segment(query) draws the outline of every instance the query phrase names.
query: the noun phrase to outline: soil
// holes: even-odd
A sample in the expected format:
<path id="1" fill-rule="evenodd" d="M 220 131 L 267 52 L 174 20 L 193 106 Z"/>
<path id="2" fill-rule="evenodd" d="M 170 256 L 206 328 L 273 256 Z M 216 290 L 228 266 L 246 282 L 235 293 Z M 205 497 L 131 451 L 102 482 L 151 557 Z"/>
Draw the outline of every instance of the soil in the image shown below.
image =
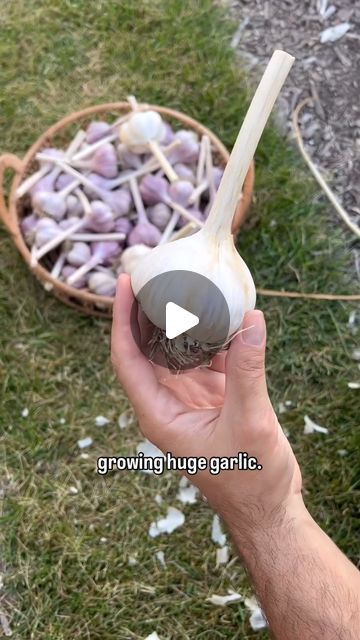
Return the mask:
<path id="1" fill-rule="evenodd" d="M 293 110 L 302 99 L 308 97 L 313 98 L 313 105 L 303 109 L 300 119 L 301 130 L 306 148 L 354 222 L 360 224 L 360 105 L 359 94 L 360 72 L 360 3 L 353 0 L 307 0 L 300 2 L 296 0 L 223 0 L 232 16 L 240 23 L 232 39 L 232 45 L 247 63 L 255 81 L 259 80 L 264 68 L 274 49 L 281 48 L 295 56 L 296 60 L 278 102 L 277 114 L 280 125 L 288 132 L 292 131 L 291 118 Z M 334 42 L 321 43 L 320 34 L 326 29 L 346 22 L 351 25 L 346 34 Z"/>

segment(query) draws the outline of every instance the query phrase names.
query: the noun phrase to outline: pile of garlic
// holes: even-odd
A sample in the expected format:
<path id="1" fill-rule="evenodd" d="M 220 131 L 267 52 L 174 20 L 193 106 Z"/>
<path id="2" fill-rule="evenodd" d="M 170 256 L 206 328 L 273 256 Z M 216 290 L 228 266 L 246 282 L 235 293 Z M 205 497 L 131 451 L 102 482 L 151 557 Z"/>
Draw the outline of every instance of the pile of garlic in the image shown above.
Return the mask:
<path id="1" fill-rule="evenodd" d="M 40 168 L 22 183 L 17 190 L 17 198 L 22 200 L 23 217 L 21 221 L 21 229 L 25 240 L 31 251 L 33 265 L 40 263 L 50 272 L 52 277 L 78 289 L 86 290 L 102 296 L 112 297 L 115 293 L 117 276 L 122 272 L 131 273 L 141 258 L 153 248 L 201 228 L 208 215 L 224 171 L 215 165 L 210 140 L 205 134 L 201 138 L 192 130 L 182 129 L 175 131 L 156 111 L 139 109 L 133 101 L 133 110 L 111 124 L 103 121 L 92 121 L 85 130 L 80 129 L 66 150 L 53 148 L 45 148 L 36 156 Z"/>

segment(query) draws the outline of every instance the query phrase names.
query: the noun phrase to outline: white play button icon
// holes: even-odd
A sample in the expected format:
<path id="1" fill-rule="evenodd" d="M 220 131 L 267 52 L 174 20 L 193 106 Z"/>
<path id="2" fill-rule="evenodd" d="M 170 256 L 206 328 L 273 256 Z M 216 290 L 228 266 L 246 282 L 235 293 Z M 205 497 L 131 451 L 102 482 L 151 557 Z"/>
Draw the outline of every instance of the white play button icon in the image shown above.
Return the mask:
<path id="1" fill-rule="evenodd" d="M 169 339 L 173 339 L 197 325 L 199 324 L 199 318 L 182 307 L 172 302 L 168 302 L 166 305 L 166 337 Z"/>

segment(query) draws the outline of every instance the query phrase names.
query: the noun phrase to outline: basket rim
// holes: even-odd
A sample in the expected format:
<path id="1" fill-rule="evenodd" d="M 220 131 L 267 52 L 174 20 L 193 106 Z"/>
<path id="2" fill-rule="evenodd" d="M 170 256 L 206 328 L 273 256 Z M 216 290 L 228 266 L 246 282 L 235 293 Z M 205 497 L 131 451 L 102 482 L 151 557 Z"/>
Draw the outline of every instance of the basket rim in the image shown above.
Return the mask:
<path id="1" fill-rule="evenodd" d="M 42 146 L 57 134 L 70 125 L 80 120 L 93 115 L 114 111 L 124 112 L 131 111 L 129 103 L 124 101 L 94 105 L 69 114 L 52 125 L 40 135 L 28 150 L 21 161 L 21 170 L 16 173 L 12 182 L 9 197 L 9 211 L 14 224 L 11 233 L 14 242 L 24 259 L 31 272 L 35 275 L 42 285 L 56 295 L 57 290 L 65 303 L 64 295 L 73 300 L 77 298 L 80 301 L 102 306 L 111 311 L 114 301 L 113 297 L 102 296 L 72 287 L 52 277 L 49 271 L 39 263 L 35 265 L 31 265 L 31 254 L 22 234 L 19 224 L 20 217 L 18 212 L 19 202 L 16 197 L 16 190 L 22 181 L 28 166 Z M 219 138 L 207 127 L 197 120 L 178 110 L 148 103 L 139 103 L 139 108 L 151 109 L 171 118 L 177 120 L 193 129 L 198 133 L 208 135 L 221 159 L 224 167 L 229 159 L 229 152 Z M 243 196 L 239 203 L 234 219 L 238 222 L 233 234 L 237 233 L 245 217 L 251 203 L 255 176 L 254 161 L 252 161 L 243 186 Z M 88 310 L 84 308 L 85 313 L 95 313 Z M 106 312 L 100 314 L 106 315 Z"/>

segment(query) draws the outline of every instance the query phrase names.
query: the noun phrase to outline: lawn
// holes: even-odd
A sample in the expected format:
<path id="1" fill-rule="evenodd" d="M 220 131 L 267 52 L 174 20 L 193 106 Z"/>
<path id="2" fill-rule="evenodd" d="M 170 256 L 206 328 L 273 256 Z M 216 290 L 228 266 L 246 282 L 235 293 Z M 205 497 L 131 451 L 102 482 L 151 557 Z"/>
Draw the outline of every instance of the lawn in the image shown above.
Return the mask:
<path id="1" fill-rule="evenodd" d="M 1 227 L 0 274 L 1 449 L 2 491 L 5 495 L 2 524 L 3 537 L 0 570 L 3 575 L 2 605 L 17 639 L 56 640 L 83 639 L 100 640 L 142 638 L 156 629 L 161 640 L 183 638 L 239 639 L 268 638 L 267 632 L 252 632 L 244 605 L 235 603 L 223 608 L 205 602 L 209 595 L 233 589 L 248 595 L 252 590 L 240 561 L 234 556 L 228 568 L 215 569 L 216 548 L 210 539 L 212 515 L 205 502 L 183 506 L 176 501 L 178 479 L 169 473 L 162 477 L 119 473 L 103 479 L 94 474 L 97 456 L 131 453 L 142 438 L 136 423 L 121 431 L 116 420 L 129 403 L 115 379 L 109 360 L 110 322 L 79 316 L 46 293 L 30 274 Z M 205 123 L 231 148 L 249 101 L 251 88 L 228 44 L 235 27 L 210 0 L 136 0 L 53 0 L 12 0 L 0 8 L 0 96 L 1 150 L 22 154 L 46 127 L 67 113 L 92 104 L 123 99 L 131 92 L 139 99 L 179 108 Z M 350 357 L 357 337 L 347 323 L 352 304 L 259 297 L 258 306 L 265 312 L 269 331 L 268 376 L 273 403 L 292 401 L 293 408 L 280 416 L 303 470 L 306 502 L 313 515 L 351 560 L 357 561 L 356 512 L 358 393 L 346 384 L 359 378 L 358 364 Z M 350 255 L 351 239 L 322 200 L 295 149 L 270 125 L 262 139 L 256 158 L 257 174 L 255 200 L 250 219 L 239 237 L 239 250 L 248 263 L 258 287 L 339 293 L 355 293 Z M 183 507 L 187 522 L 169 537 L 148 538 L 148 526 L 170 505 Z M 329 434 L 303 435 L 304 414 L 329 429 Z M 87 435 L 95 440 L 83 459 L 76 442 Z M 101 413 L 110 419 L 108 426 L 95 427 L 95 417 Z M 167 567 L 161 567 L 154 554 L 162 549 Z M 154 498 L 160 492 L 164 504 L 158 507 Z M 129 556 L 136 556 L 138 564 L 129 565 Z M 26 406 L 30 410 L 27 419 L 20 415 Z"/>

